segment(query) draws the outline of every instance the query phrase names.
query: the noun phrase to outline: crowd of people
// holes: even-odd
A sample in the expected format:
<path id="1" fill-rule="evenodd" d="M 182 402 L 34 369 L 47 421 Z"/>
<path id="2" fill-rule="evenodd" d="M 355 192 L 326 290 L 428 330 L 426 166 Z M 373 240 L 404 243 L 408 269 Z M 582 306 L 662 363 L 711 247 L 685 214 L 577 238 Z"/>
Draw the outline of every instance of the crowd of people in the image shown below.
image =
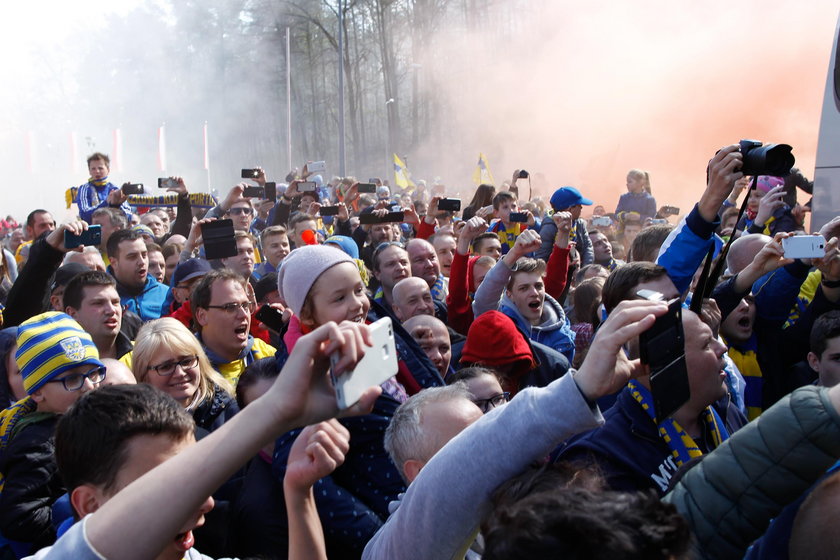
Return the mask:
<path id="1" fill-rule="evenodd" d="M 840 447 L 840 216 L 822 227 L 825 254 L 811 259 L 786 257 L 783 241 L 804 231 L 809 204 L 797 204 L 797 187 L 809 194 L 814 186 L 795 168 L 785 177 L 743 177 L 738 144 L 719 149 L 696 189 L 697 203 L 687 211 L 655 203 L 649 172 L 633 169 L 613 213 L 573 186 L 559 187 L 548 197 L 521 198 L 519 169 L 504 185 L 478 185 L 462 208 L 442 183 L 398 189 L 339 176 L 328 181 L 305 166 L 275 183 L 276 197 L 267 196 L 268 175 L 261 167 L 208 208 L 196 206 L 183 177 L 168 178 L 170 197 L 152 205 L 110 182 L 109 156 L 97 152 L 88 157 L 89 181 L 74 191 L 79 216 L 58 225 L 48 209 L 32 210 L 21 227 L 10 217 L 3 221 L 0 354 L 0 548 L 4 558 L 327 558 L 404 559 L 619 558 L 834 558 L 834 532 L 828 526 L 839 500 L 836 465 Z M 641 337 L 679 301 L 680 358 L 689 391 L 671 414 L 660 414 Z M 333 382 L 352 371 L 372 343 L 369 323 L 388 318 L 395 343 L 397 374 L 340 411 Z M 233 225 L 227 256 L 214 259 L 208 231 L 224 219 Z"/>

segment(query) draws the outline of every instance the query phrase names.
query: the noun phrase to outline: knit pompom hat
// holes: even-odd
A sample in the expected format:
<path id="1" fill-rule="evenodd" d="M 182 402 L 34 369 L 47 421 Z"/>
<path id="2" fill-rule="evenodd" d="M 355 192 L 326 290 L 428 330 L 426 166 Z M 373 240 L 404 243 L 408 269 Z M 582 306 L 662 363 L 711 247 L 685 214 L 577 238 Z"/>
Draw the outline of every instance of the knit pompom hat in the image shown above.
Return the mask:
<path id="1" fill-rule="evenodd" d="M 103 366 L 99 359 L 99 353 L 91 337 L 75 320 L 65 313 L 47 312 L 33 317 L 21 324 L 17 332 L 17 347 L 15 358 L 23 380 L 24 388 L 28 394 L 32 394 L 52 379 L 63 373 L 80 365 Z"/>
<path id="2" fill-rule="evenodd" d="M 762 175 L 757 178 L 756 187 L 759 190 L 766 193 L 773 188 L 780 185 L 784 184 L 784 179 L 779 177 Z"/>
<path id="3" fill-rule="evenodd" d="M 278 289 L 282 298 L 295 314 L 299 316 L 307 296 L 316 280 L 328 269 L 345 261 L 356 266 L 352 258 L 339 248 L 334 246 L 320 245 L 307 245 L 293 250 L 284 258 L 278 271 Z"/>

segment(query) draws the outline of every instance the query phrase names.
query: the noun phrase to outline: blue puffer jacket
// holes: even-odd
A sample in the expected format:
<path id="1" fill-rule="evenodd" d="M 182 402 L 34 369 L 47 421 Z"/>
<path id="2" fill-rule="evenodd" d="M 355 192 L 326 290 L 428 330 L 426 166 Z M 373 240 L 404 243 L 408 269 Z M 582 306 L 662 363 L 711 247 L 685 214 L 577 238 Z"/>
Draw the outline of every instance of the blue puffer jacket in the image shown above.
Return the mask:
<path id="1" fill-rule="evenodd" d="M 166 303 L 170 289 L 167 285 L 160 283 L 149 275 L 142 290 L 138 294 L 117 281 L 117 289 L 122 304 L 126 309 L 139 315 L 144 322 L 150 320 L 157 319 L 168 313 Z M 113 275 L 112 271 L 109 266 L 109 272 Z"/>
<path id="2" fill-rule="evenodd" d="M 533 327 L 521 314 L 513 302 L 509 299 L 507 295 L 503 295 L 499 308 L 500 311 L 512 319 L 520 330 L 526 334 L 530 340 L 543 344 L 561 353 L 568 359 L 569 363 L 573 361 L 575 349 L 575 332 L 571 330 L 570 323 L 559 303 L 551 295 L 545 294 L 541 324 Z"/>

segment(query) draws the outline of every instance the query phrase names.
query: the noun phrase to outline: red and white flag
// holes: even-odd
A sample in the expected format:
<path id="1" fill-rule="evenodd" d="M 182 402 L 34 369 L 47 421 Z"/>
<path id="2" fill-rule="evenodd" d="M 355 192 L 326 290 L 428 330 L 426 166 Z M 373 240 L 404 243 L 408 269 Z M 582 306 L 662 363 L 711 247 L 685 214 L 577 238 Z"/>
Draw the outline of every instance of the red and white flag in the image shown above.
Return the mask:
<path id="1" fill-rule="evenodd" d="M 123 162 L 122 137 L 120 128 L 115 128 L 113 134 L 113 148 L 111 158 L 111 169 L 119 172 L 123 172 Z"/>
<path id="2" fill-rule="evenodd" d="M 208 125 L 207 121 L 205 121 L 203 129 L 204 163 L 204 169 L 209 171 L 209 156 L 208 133 Z"/>
<path id="3" fill-rule="evenodd" d="M 159 127 L 158 132 L 158 156 L 157 158 L 158 170 L 162 172 L 166 170 L 166 150 L 165 127 L 165 123 Z"/>

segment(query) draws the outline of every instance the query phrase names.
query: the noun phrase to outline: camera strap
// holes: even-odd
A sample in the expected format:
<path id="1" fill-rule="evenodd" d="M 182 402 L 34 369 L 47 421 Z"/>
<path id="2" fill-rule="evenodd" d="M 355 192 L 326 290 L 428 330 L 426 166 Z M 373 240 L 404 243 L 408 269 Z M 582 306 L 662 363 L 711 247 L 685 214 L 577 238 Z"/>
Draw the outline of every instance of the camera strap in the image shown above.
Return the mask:
<path id="1" fill-rule="evenodd" d="M 722 274 L 728 252 L 738 233 L 737 227 L 744 215 L 746 211 L 751 191 L 755 189 L 757 185 L 757 176 L 753 176 L 750 187 L 747 191 L 746 195 L 737 216 L 736 225 L 729 239 L 722 249 L 713 268 L 708 276 L 705 277 L 701 276 L 698 287 L 702 286 L 702 290 L 699 289 L 695 290 L 695 295 L 701 295 L 697 304 L 697 310 L 702 303 L 702 300 L 711 296 L 712 291 L 717 284 L 719 278 Z M 712 244 L 707 255 L 707 261 L 711 262 L 714 248 Z M 695 297 L 692 300 L 692 311 L 694 311 Z M 706 271 L 706 266 L 704 265 L 704 274 Z"/>

